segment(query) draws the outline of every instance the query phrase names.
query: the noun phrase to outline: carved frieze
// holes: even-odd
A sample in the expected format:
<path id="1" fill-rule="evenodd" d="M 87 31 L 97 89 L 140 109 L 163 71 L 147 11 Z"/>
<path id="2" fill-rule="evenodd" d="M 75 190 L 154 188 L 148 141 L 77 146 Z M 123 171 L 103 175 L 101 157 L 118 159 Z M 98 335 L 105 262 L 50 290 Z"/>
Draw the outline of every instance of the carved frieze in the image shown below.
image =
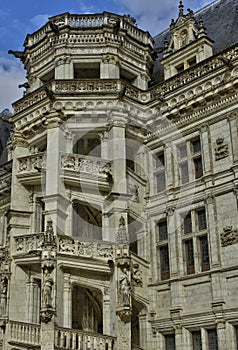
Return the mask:
<path id="1" fill-rule="evenodd" d="M 215 155 L 215 159 L 216 161 L 226 157 L 229 155 L 228 144 L 224 142 L 224 138 L 218 138 L 216 141 L 216 146 L 214 148 Z"/>
<path id="2" fill-rule="evenodd" d="M 238 230 L 233 228 L 232 226 L 227 226 L 223 228 L 223 232 L 221 234 L 221 245 L 224 247 L 237 243 L 238 243 Z"/>
<path id="3" fill-rule="evenodd" d="M 139 264 L 135 263 L 136 264 L 133 264 L 132 268 L 132 272 L 131 276 L 132 280 L 132 284 L 133 286 L 142 287 L 142 270 L 140 268 Z"/>

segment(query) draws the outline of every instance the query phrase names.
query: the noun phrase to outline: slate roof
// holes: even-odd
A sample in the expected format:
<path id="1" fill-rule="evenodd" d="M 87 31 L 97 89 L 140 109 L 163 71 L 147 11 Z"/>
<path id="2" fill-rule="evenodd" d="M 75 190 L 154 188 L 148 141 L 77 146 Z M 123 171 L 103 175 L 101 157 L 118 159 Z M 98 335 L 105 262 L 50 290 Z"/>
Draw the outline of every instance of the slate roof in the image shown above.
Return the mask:
<path id="1" fill-rule="evenodd" d="M 203 19 L 206 30 L 208 37 L 214 40 L 214 44 L 213 48 L 215 54 L 236 43 L 238 43 L 238 0 L 216 0 L 210 4 L 199 10 L 194 14 L 196 19 L 196 20 Z M 163 68 L 159 62 L 163 54 L 159 54 L 154 66 L 153 78 L 155 82 L 161 81 L 163 78 Z M 155 43 L 154 47 L 156 48 L 164 46 L 164 40 L 169 38 L 169 29 L 168 29 L 154 37 Z"/>

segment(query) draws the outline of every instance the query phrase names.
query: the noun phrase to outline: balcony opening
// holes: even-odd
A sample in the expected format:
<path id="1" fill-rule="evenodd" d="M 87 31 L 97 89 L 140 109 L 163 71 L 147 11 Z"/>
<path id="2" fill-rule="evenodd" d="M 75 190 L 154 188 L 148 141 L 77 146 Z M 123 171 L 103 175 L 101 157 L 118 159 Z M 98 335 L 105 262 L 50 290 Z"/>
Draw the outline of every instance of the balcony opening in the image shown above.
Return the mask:
<path id="1" fill-rule="evenodd" d="M 72 328 L 84 331 L 96 333 L 103 333 L 103 324 L 102 301 L 102 293 L 95 289 L 84 288 L 80 286 L 74 286 L 72 292 Z"/>
<path id="2" fill-rule="evenodd" d="M 73 204 L 73 236 L 83 238 L 89 239 L 102 240 L 102 215 L 101 211 L 94 206 L 87 204 L 83 204 L 76 201 Z"/>
<path id="3" fill-rule="evenodd" d="M 81 80 L 88 79 L 100 79 L 100 63 L 98 62 L 91 62 L 93 63 L 88 62 L 86 63 L 78 63 L 74 64 L 74 79 L 83 79 Z"/>
<path id="4" fill-rule="evenodd" d="M 131 84 L 133 83 L 136 78 L 136 75 L 122 68 L 120 70 L 120 79 L 125 81 Z"/>
<path id="5" fill-rule="evenodd" d="M 100 139 L 98 135 L 93 135 L 87 136 L 83 135 L 85 136 L 80 138 L 78 137 L 76 137 L 76 141 L 73 147 L 73 153 L 76 154 L 87 155 L 95 157 L 101 157 L 101 144 Z"/>
<path id="6" fill-rule="evenodd" d="M 42 75 L 40 79 L 43 84 L 45 84 L 55 79 L 55 72 L 56 71 L 52 70 L 48 72 L 44 75 L 43 76 Z"/>

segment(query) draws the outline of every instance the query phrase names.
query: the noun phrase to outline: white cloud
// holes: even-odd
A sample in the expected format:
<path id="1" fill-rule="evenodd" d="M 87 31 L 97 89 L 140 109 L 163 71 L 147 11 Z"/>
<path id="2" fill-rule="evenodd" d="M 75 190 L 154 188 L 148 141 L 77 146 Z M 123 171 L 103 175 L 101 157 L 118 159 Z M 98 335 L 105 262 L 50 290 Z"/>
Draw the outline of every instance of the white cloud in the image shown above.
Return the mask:
<path id="1" fill-rule="evenodd" d="M 1 76 L 0 85 L 0 112 L 6 108 L 12 110 L 11 104 L 18 99 L 22 97 L 23 90 L 18 88 L 18 85 L 26 80 L 25 76 L 26 74 L 18 61 L 4 56 L 0 56 L 0 78 Z"/>
<path id="2" fill-rule="evenodd" d="M 178 7 L 179 1 L 177 0 L 121 0 L 121 2 L 129 12 L 132 15 L 137 19 L 138 26 L 144 30 L 148 30 L 153 36 L 159 33 L 169 27 L 172 18 L 176 19 L 178 15 Z M 213 1 L 211 0 L 199 0 L 200 7 L 197 0 L 184 0 L 184 12 L 187 13 L 187 8 L 194 10 L 194 11 Z"/>

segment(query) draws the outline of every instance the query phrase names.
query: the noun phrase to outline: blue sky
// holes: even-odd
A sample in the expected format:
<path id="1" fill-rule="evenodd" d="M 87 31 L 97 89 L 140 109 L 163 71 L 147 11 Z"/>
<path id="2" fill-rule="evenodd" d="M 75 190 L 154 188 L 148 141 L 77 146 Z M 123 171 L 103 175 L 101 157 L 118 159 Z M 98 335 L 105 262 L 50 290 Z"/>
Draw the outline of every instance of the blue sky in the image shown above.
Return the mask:
<path id="1" fill-rule="evenodd" d="M 104 11 L 108 11 L 123 14 L 129 14 L 135 17 L 139 27 L 150 32 L 154 36 L 169 26 L 171 19 L 177 17 L 179 0 L 76 0 L 12 0 L 2 1 L 0 11 L 0 112 L 5 108 L 11 109 L 11 103 L 22 97 L 22 90 L 17 86 L 25 81 L 25 72 L 20 62 L 12 56 L 7 53 L 9 49 L 16 50 L 23 50 L 23 45 L 26 35 L 35 31 L 47 21 L 48 17 L 65 12 L 76 13 L 99 13 Z M 185 9 L 190 8 L 195 11 L 200 8 L 212 2 L 212 0 L 183 0 Z"/>

